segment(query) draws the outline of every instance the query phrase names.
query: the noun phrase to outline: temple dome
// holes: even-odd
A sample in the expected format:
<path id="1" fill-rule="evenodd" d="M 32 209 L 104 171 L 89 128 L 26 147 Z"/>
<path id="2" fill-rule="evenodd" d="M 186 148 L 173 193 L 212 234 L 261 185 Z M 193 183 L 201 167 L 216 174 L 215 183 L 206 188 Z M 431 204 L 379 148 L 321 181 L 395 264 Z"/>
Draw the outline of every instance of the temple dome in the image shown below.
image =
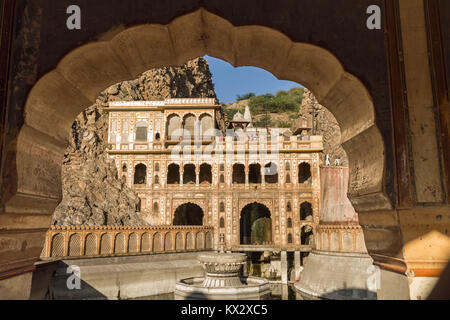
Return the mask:
<path id="1" fill-rule="evenodd" d="M 234 121 L 245 121 L 244 117 L 239 111 L 234 115 L 233 120 Z"/>
<path id="2" fill-rule="evenodd" d="M 252 122 L 252 118 L 251 113 L 249 107 L 250 106 L 246 106 L 244 116 L 245 121 Z"/>

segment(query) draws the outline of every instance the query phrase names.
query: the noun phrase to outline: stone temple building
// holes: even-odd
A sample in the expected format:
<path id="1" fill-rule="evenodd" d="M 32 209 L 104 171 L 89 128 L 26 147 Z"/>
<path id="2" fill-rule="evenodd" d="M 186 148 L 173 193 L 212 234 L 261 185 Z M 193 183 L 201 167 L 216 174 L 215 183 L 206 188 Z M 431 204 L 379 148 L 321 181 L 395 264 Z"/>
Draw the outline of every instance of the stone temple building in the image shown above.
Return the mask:
<path id="1" fill-rule="evenodd" d="M 309 128 L 301 128 L 293 135 L 288 135 L 281 129 L 255 127 L 248 106 L 244 115 L 237 113 L 226 129 L 221 131 L 216 117 L 221 108 L 214 99 L 172 99 L 161 101 L 111 102 L 109 108 L 109 156 L 115 160 L 119 174 L 139 194 L 140 202 L 138 210 L 151 225 L 206 225 L 214 227 L 214 247 L 218 247 L 222 234 L 227 249 L 243 251 L 285 250 L 308 253 L 313 247 L 314 231 L 319 222 L 320 190 L 319 154 L 323 148 L 321 136 L 309 136 Z"/>

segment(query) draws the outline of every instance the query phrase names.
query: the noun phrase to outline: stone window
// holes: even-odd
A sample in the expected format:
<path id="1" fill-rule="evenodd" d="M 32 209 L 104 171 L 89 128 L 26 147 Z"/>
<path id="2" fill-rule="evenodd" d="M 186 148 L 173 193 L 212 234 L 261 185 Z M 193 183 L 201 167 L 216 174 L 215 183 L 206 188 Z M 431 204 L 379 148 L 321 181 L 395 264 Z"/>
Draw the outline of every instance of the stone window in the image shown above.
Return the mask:
<path id="1" fill-rule="evenodd" d="M 288 243 L 291 244 L 293 243 L 293 239 L 292 234 L 288 234 Z"/>
<path id="2" fill-rule="evenodd" d="M 183 136 L 186 138 L 191 139 L 194 137 L 195 131 L 195 126 L 196 118 L 194 115 L 190 114 L 186 116 L 185 117 L 183 123 Z"/>
<path id="3" fill-rule="evenodd" d="M 300 207 L 300 220 L 304 220 L 311 221 L 313 220 L 313 209 L 311 203 L 307 202 L 303 202 Z"/>
<path id="4" fill-rule="evenodd" d="M 134 184 L 139 184 L 137 185 L 146 184 L 146 180 L 147 168 L 144 164 L 138 164 L 135 168 L 134 180 Z"/>
<path id="5" fill-rule="evenodd" d="M 204 183 L 208 183 L 211 184 L 212 182 L 212 169 L 211 165 L 205 163 L 200 166 L 199 180 L 200 184 Z"/>
<path id="6" fill-rule="evenodd" d="M 287 203 L 286 210 L 287 208 L 287 212 L 291 212 L 292 210 L 291 203 L 289 200 Z"/>
<path id="7" fill-rule="evenodd" d="M 268 163 L 265 167 L 265 182 L 270 184 L 274 184 L 278 183 L 278 169 L 276 164 L 271 162 L 272 163 Z"/>
<path id="8" fill-rule="evenodd" d="M 183 184 L 195 184 L 196 182 L 196 176 L 195 165 L 193 164 L 188 164 L 184 166 L 183 180 Z"/>
<path id="9" fill-rule="evenodd" d="M 155 185 L 159 185 L 159 177 L 157 174 L 154 179 L 154 183 Z"/>
<path id="10" fill-rule="evenodd" d="M 262 180 L 261 179 L 261 166 L 258 164 L 250 164 L 249 169 L 249 183 L 260 184 Z"/>
<path id="11" fill-rule="evenodd" d="M 245 168 L 243 164 L 235 164 L 233 167 L 233 169 L 232 182 L 238 184 L 245 184 Z"/>
<path id="12" fill-rule="evenodd" d="M 153 213 L 155 214 L 159 213 L 159 206 L 157 202 L 154 202 L 153 209 Z"/>
<path id="13" fill-rule="evenodd" d="M 121 137 L 122 143 L 128 143 L 129 134 L 128 129 L 128 122 L 126 121 L 124 121 L 122 127 Z"/>
<path id="14" fill-rule="evenodd" d="M 220 183 L 225 183 L 225 179 L 223 174 L 221 174 L 220 177 Z"/>
<path id="15" fill-rule="evenodd" d="M 225 212 L 225 207 L 223 202 L 220 202 L 220 212 Z"/>
<path id="16" fill-rule="evenodd" d="M 127 172 L 127 163 L 123 163 L 122 168 L 122 172 Z"/>
<path id="17" fill-rule="evenodd" d="M 181 120 L 179 116 L 175 114 L 170 116 L 169 117 L 167 123 L 167 131 L 168 139 L 178 141 L 181 136 L 182 129 L 181 124 Z"/>
<path id="18" fill-rule="evenodd" d="M 310 182 L 311 178 L 311 168 L 309 164 L 304 162 L 299 165 L 298 179 L 299 183 L 301 183 Z"/>
<path id="19" fill-rule="evenodd" d="M 180 174 L 179 170 L 180 168 L 178 164 L 170 164 L 168 167 L 167 183 L 170 184 L 179 184 L 180 182 Z"/>
<path id="20" fill-rule="evenodd" d="M 219 170 L 222 172 L 223 172 L 225 168 L 224 164 L 220 164 Z"/>
<path id="21" fill-rule="evenodd" d="M 291 178 L 289 174 L 287 174 L 286 179 L 286 183 L 291 183 Z"/>
<path id="22" fill-rule="evenodd" d="M 117 125 L 116 121 L 112 121 L 112 128 L 110 132 L 110 143 L 115 143 L 117 142 L 117 138 L 116 134 L 117 130 Z"/>
<path id="23" fill-rule="evenodd" d="M 213 118 L 209 115 L 205 114 L 207 115 L 202 115 L 200 119 L 201 125 L 201 132 L 203 140 L 208 140 L 210 139 L 212 135 L 213 123 Z"/>
<path id="24" fill-rule="evenodd" d="M 225 228 L 225 221 L 223 217 L 221 217 L 220 220 L 220 226 L 219 224 L 220 228 Z"/>
<path id="25" fill-rule="evenodd" d="M 147 137 L 148 127 L 146 122 L 138 122 L 136 128 L 136 141 L 139 142 L 147 142 Z"/>
<path id="26" fill-rule="evenodd" d="M 293 219 L 289 218 L 287 220 L 287 226 L 288 228 L 292 228 L 292 220 Z"/>
<path id="27" fill-rule="evenodd" d="M 159 172 L 160 168 L 160 167 L 159 163 L 155 163 L 155 172 Z"/>

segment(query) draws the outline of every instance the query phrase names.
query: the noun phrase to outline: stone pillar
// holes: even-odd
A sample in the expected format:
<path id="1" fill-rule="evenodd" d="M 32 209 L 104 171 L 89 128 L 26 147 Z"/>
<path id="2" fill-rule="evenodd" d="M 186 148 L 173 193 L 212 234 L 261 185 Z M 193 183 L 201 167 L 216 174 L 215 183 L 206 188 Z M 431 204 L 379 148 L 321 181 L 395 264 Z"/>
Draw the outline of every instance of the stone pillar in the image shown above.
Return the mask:
<path id="1" fill-rule="evenodd" d="M 180 177 L 180 181 L 179 182 L 180 186 L 183 186 L 183 182 L 184 166 L 182 165 L 180 165 L 180 175 L 179 173 Z"/>
<path id="2" fill-rule="evenodd" d="M 199 177 L 200 171 L 200 167 L 198 166 L 195 167 L 196 179 L 196 186 L 198 187 L 200 182 Z"/>
<path id="3" fill-rule="evenodd" d="M 261 182 L 263 189 L 265 186 L 265 167 L 261 166 Z"/>
<path id="4" fill-rule="evenodd" d="M 249 166 L 245 166 L 245 186 L 248 187 L 249 185 Z"/>
<path id="5" fill-rule="evenodd" d="M 295 276 L 295 280 L 298 281 L 300 277 L 301 269 L 302 271 L 301 262 L 301 255 L 300 251 L 295 251 L 294 254 L 294 262 Z"/>
<path id="6" fill-rule="evenodd" d="M 287 252 L 285 251 L 281 251 L 281 280 L 282 284 L 288 284 L 288 269 L 287 256 Z"/>

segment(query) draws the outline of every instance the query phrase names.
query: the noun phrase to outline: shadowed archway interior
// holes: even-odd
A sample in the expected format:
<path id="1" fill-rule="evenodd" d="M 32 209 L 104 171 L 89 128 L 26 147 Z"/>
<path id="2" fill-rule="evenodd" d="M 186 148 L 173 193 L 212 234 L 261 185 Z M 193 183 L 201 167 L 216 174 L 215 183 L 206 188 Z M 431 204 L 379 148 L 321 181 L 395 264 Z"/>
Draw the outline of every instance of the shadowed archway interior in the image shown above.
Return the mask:
<path id="1" fill-rule="evenodd" d="M 240 243 L 244 245 L 254 245 L 266 243 L 270 243 L 272 240 L 272 228 L 271 215 L 269 209 L 265 206 L 259 203 L 253 203 L 244 207 L 241 212 L 240 225 Z"/>
<path id="2" fill-rule="evenodd" d="M 190 203 L 186 203 L 178 207 L 175 212 L 174 216 L 173 225 L 180 226 L 186 226 L 203 225 L 203 220 L 204 214 L 202 208 L 195 204 Z"/>

